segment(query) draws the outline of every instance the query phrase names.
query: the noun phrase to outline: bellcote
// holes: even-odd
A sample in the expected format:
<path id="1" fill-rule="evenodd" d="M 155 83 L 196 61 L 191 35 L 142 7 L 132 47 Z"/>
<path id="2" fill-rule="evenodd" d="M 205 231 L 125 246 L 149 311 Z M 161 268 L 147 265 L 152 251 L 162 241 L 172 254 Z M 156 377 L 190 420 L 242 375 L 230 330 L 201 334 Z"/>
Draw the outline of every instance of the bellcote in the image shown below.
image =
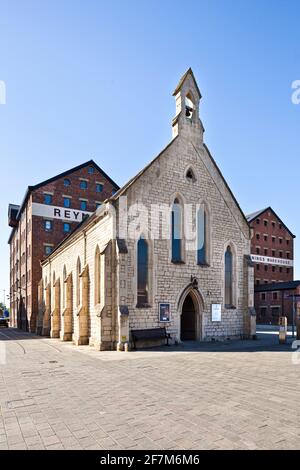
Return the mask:
<path id="1" fill-rule="evenodd" d="M 201 97 L 201 93 L 198 86 L 192 70 L 190 67 L 180 80 L 173 93 L 175 97 L 176 107 L 176 115 L 172 122 L 173 137 L 175 137 L 179 134 L 184 134 L 201 142 L 198 143 L 202 143 L 204 129 L 201 121 L 199 117 L 199 105 Z"/>

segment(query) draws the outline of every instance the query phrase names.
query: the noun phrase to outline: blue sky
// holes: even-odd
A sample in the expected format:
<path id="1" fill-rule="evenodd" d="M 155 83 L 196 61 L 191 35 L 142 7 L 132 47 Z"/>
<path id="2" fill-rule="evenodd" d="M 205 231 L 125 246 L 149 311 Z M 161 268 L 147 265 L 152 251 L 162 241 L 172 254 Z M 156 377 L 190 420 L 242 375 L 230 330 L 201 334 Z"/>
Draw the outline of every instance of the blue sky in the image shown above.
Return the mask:
<path id="1" fill-rule="evenodd" d="M 0 301 L 9 284 L 7 206 L 9 202 L 20 203 L 27 187 L 92 158 L 121 186 L 160 151 L 171 139 L 171 120 L 176 113 L 172 92 L 182 74 L 191 66 L 197 79 L 202 95 L 200 114 L 206 130 L 205 140 L 244 211 L 249 212 L 271 205 L 293 232 L 300 236 L 300 221 L 298 215 L 300 105 L 293 105 L 291 83 L 300 77 L 300 31 L 299 27 L 300 5 L 299 1 L 193 0 L 186 3 L 176 0 L 111 0 L 107 2 L 100 0 L 21 0 L 2 0 L 0 4 L 0 80 L 5 81 L 7 92 L 6 105 L 0 105 L 0 153 L 2 190 L 0 201 Z M 296 239 L 296 278 L 300 278 L 299 243 Z"/>

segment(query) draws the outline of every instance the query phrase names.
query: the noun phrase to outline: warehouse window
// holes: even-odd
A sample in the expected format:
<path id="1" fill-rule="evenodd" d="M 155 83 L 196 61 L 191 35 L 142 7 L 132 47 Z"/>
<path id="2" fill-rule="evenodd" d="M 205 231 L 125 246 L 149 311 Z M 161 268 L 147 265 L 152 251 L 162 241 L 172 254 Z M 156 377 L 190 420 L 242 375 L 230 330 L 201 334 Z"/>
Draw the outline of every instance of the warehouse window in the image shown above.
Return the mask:
<path id="1" fill-rule="evenodd" d="M 87 209 L 87 201 L 83 200 L 81 200 L 80 203 L 80 208 L 82 211 L 86 211 Z"/>
<path id="2" fill-rule="evenodd" d="M 96 192 L 100 193 L 101 192 L 103 191 L 103 184 L 101 183 L 97 183 L 96 186 Z"/>
<path id="3" fill-rule="evenodd" d="M 45 255 L 47 256 L 51 254 L 53 248 L 52 245 L 45 245 L 44 248 Z"/>
<path id="4" fill-rule="evenodd" d="M 80 189 L 87 189 L 88 185 L 87 181 L 85 180 L 80 180 Z"/>
<path id="5" fill-rule="evenodd" d="M 64 180 L 64 186 L 70 186 L 71 184 L 71 183 L 70 179 L 66 178 Z"/>
<path id="6" fill-rule="evenodd" d="M 45 231 L 51 231 L 53 227 L 53 221 L 51 220 L 44 220 L 44 227 Z"/>
<path id="7" fill-rule="evenodd" d="M 137 306 L 146 306 L 149 300 L 148 297 L 149 284 L 148 267 L 148 244 L 146 240 L 141 237 L 137 244 Z"/>
<path id="8" fill-rule="evenodd" d="M 52 204 L 52 201 L 53 199 L 51 194 L 44 194 L 44 203 L 50 205 L 48 204 Z"/>
<path id="9" fill-rule="evenodd" d="M 172 262 L 182 262 L 182 209 L 179 201 L 176 197 L 172 208 L 171 223 L 171 228 L 172 250 Z"/>
<path id="10" fill-rule="evenodd" d="M 63 230 L 66 234 L 67 233 L 71 231 L 71 227 L 70 223 L 64 223 L 63 226 Z"/>
<path id="11" fill-rule="evenodd" d="M 70 208 L 71 206 L 71 199 L 67 197 L 64 197 L 63 200 L 63 204 L 65 208 Z"/>

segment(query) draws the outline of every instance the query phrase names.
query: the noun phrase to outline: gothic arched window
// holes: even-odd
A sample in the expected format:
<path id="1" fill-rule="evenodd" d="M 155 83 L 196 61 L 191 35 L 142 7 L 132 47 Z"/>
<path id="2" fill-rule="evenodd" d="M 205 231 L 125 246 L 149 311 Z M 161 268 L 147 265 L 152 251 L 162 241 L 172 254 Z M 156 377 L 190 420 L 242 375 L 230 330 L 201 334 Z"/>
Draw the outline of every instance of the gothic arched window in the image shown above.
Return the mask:
<path id="1" fill-rule="evenodd" d="M 63 296 L 63 307 L 65 310 L 66 306 L 66 290 L 67 288 L 66 283 L 67 275 L 66 270 L 66 266 L 64 266 L 63 271 L 63 290 L 62 288 Z"/>
<path id="2" fill-rule="evenodd" d="M 233 258 L 232 251 L 230 246 L 227 246 L 227 248 L 225 254 L 225 306 L 228 307 L 232 307 L 233 303 Z"/>
<path id="3" fill-rule="evenodd" d="M 182 262 L 182 209 L 178 199 L 176 198 L 173 205 L 172 209 L 171 228 L 172 252 L 172 262 Z"/>
<path id="4" fill-rule="evenodd" d="M 81 294 L 80 290 L 81 286 L 81 280 L 80 276 L 81 272 L 81 264 L 80 259 L 79 257 L 77 261 L 76 280 L 76 302 L 77 306 L 79 306 L 81 301 Z"/>
<path id="5" fill-rule="evenodd" d="M 207 217 L 206 212 L 203 208 L 199 208 L 199 209 L 197 213 L 197 263 L 201 265 L 203 265 L 207 264 L 207 242 L 206 238 L 207 228 Z"/>
<path id="6" fill-rule="evenodd" d="M 143 306 L 148 304 L 149 300 L 149 295 L 148 297 L 149 289 L 149 282 L 148 265 L 149 261 L 148 259 L 149 255 L 148 244 L 144 238 L 140 238 L 137 244 L 137 302 L 138 306 Z"/>
<path id="7" fill-rule="evenodd" d="M 100 291 L 101 285 L 101 256 L 100 251 L 98 246 L 97 246 L 95 254 L 95 303 L 96 305 L 100 303 L 101 297 L 101 289 Z"/>
<path id="8" fill-rule="evenodd" d="M 191 96 L 190 93 L 188 93 L 185 98 L 185 115 L 188 119 L 192 119 L 194 111 L 194 104 Z"/>

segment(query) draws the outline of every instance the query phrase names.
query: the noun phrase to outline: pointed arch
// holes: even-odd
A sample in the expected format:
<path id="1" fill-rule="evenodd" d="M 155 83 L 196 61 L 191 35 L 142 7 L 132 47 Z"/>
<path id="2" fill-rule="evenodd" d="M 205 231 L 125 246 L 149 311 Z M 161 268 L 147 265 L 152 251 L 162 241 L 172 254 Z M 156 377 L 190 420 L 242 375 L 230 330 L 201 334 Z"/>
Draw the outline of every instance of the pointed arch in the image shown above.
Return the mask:
<path id="1" fill-rule="evenodd" d="M 148 242 L 142 234 L 137 243 L 137 307 L 143 307 L 148 306 L 149 302 L 149 250 L 149 246 Z"/>
<path id="2" fill-rule="evenodd" d="M 101 255 L 100 250 L 98 244 L 95 251 L 94 270 L 95 270 L 94 275 L 94 283 L 95 301 L 95 305 L 96 305 L 100 304 L 101 300 Z"/>
<path id="3" fill-rule="evenodd" d="M 193 167 L 191 166 L 190 166 L 186 169 L 185 173 L 185 177 L 188 182 L 192 182 L 193 183 L 197 181 L 196 174 L 196 173 Z"/>
<path id="4" fill-rule="evenodd" d="M 171 211 L 171 261 L 174 263 L 179 263 L 183 261 L 183 208 L 182 199 L 180 196 L 176 196 L 173 200 Z"/>
<path id="5" fill-rule="evenodd" d="M 197 208 L 196 221 L 197 219 L 197 265 L 208 265 L 210 262 L 210 246 L 211 242 L 210 223 L 210 211 L 208 206 L 206 203 L 202 202 Z"/>
<path id="6" fill-rule="evenodd" d="M 232 309 L 236 308 L 235 306 L 237 301 L 236 292 L 236 261 L 237 263 L 236 249 L 234 245 L 230 240 L 225 244 L 224 253 L 224 259 L 223 263 L 224 269 L 224 304 L 225 308 Z"/>
<path id="7" fill-rule="evenodd" d="M 179 314 L 179 340 L 182 341 L 182 316 L 184 313 L 185 302 L 189 297 L 194 307 L 195 323 L 195 340 L 201 340 L 203 336 L 203 318 L 204 304 L 203 297 L 198 287 L 196 287 L 190 282 L 183 290 L 180 294 L 178 299 L 177 306 L 177 310 Z"/>
<path id="8" fill-rule="evenodd" d="M 186 93 L 185 98 L 185 114 L 186 118 L 192 120 L 194 116 L 195 112 L 195 100 L 193 95 L 191 91 L 190 90 Z"/>

